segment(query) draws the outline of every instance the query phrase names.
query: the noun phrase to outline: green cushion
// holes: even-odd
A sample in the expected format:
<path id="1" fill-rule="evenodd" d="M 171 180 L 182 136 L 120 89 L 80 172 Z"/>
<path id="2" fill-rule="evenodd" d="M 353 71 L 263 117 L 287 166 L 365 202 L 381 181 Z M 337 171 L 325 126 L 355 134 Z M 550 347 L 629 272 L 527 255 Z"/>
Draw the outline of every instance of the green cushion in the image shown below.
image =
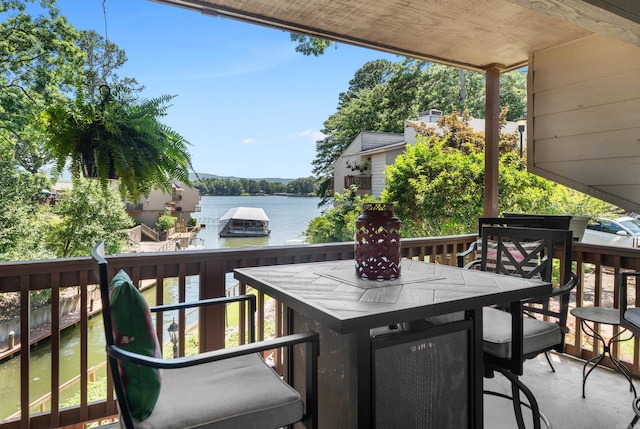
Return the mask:
<path id="1" fill-rule="evenodd" d="M 128 351 L 152 357 L 161 357 L 161 351 L 157 337 L 154 330 L 148 305 L 125 271 L 121 270 L 113 278 L 109 286 L 110 300 L 114 339 L 117 346 Z M 119 361 L 119 367 L 126 393 L 127 399 L 132 416 L 139 420 L 143 420 L 151 414 L 159 396 L 161 384 L 161 375 L 158 369 L 144 367 L 130 363 Z"/>

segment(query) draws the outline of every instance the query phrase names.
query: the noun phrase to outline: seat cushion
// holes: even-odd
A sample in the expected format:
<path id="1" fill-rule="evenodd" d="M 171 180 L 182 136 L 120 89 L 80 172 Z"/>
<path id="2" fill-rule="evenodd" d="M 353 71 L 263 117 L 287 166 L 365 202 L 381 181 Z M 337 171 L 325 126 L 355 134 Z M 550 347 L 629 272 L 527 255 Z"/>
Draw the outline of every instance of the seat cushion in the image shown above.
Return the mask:
<path id="1" fill-rule="evenodd" d="M 109 286 L 110 300 L 110 307 L 115 345 L 128 351 L 147 356 L 162 358 L 161 350 L 151 319 L 149 308 L 146 302 L 127 274 L 121 269 L 113 278 Z M 161 375 L 159 369 L 147 368 L 127 362 L 120 361 L 118 365 L 132 416 L 138 419 L 143 419 L 150 415 L 160 394 L 161 382 Z"/>
<path id="2" fill-rule="evenodd" d="M 500 358 L 512 358 L 511 345 L 512 341 L 511 334 L 512 328 L 511 313 L 490 307 L 485 307 L 483 310 L 483 331 L 484 351 Z M 548 322 L 529 317 L 524 317 L 523 322 L 523 352 L 525 356 L 538 351 L 546 350 L 562 342 L 562 335 L 561 328 L 555 323 Z"/>
<path id="3" fill-rule="evenodd" d="M 298 421 L 303 417 L 304 405 L 299 393 L 283 381 L 264 361 L 257 353 L 216 362 L 179 369 L 163 371 L 163 380 L 159 399 L 153 412 L 146 420 L 136 423 L 136 428 L 160 429 L 171 428 L 203 428 L 230 429 L 277 428 Z"/>
<path id="4" fill-rule="evenodd" d="M 640 307 L 634 307 L 626 310 L 624 314 L 624 319 L 626 320 L 640 329 Z"/>

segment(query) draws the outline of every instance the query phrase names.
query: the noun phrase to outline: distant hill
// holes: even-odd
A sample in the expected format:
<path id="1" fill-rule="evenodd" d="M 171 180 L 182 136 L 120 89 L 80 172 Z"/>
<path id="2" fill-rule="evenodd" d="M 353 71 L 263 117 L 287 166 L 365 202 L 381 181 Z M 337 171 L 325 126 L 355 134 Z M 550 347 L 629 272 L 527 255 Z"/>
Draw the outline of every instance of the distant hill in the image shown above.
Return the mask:
<path id="1" fill-rule="evenodd" d="M 220 179 L 227 179 L 234 180 L 247 179 L 255 181 L 259 181 L 264 180 L 270 183 L 280 183 L 287 184 L 296 179 L 284 178 L 244 178 L 232 176 L 218 176 L 213 174 L 205 173 L 190 173 L 190 180 L 194 181 L 199 179 L 197 178 L 203 179 L 211 178 Z M 71 182 L 72 180 L 71 176 L 68 170 L 64 169 L 57 181 L 63 183 Z M 50 169 L 44 170 L 50 178 L 52 175 L 52 170 Z"/>
<path id="2" fill-rule="evenodd" d="M 189 178 L 193 181 L 198 180 L 198 176 L 201 180 L 211 178 L 218 179 L 226 179 L 235 180 L 246 179 L 255 181 L 259 181 L 264 180 L 269 183 L 280 183 L 287 184 L 296 179 L 284 178 L 251 178 L 231 176 L 218 176 L 213 174 L 205 173 L 191 173 Z"/>

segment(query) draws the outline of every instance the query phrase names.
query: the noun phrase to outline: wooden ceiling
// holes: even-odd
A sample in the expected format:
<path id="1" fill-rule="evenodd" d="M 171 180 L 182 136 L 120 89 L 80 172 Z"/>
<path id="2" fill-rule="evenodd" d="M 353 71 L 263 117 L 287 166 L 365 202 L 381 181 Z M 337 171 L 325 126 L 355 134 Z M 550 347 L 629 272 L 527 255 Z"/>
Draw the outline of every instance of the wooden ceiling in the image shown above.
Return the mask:
<path id="1" fill-rule="evenodd" d="M 496 65 L 502 70 L 507 71 L 526 65 L 531 53 L 600 32 L 640 46 L 640 2 L 633 0 L 363 0 L 152 0 L 162 3 L 195 10 L 210 15 L 235 19 L 304 34 L 311 35 L 411 57 L 481 71 L 487 67 Z"/>

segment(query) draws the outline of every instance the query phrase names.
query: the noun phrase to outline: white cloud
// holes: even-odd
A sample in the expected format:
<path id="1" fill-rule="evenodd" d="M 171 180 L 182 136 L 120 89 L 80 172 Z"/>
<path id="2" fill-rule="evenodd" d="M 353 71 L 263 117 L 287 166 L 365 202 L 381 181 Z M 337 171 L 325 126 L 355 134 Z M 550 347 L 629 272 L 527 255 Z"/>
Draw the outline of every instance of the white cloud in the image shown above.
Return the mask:
<path id="1" fill-rule="evenodd" d="M 326 137 L 322 132 L 314 130 L 309 129 L 307 130 L 294 134 L 290 137 L 308 137 L 315 143 L 316 141 L 324 139 Z"/>
<path id="2" fill-rule="evenodd" d="M 253 138 L 246 138 L 242 140 L 243 145 L 244 144 L 252 144 L 257 143 L 257 140 Z"/>

